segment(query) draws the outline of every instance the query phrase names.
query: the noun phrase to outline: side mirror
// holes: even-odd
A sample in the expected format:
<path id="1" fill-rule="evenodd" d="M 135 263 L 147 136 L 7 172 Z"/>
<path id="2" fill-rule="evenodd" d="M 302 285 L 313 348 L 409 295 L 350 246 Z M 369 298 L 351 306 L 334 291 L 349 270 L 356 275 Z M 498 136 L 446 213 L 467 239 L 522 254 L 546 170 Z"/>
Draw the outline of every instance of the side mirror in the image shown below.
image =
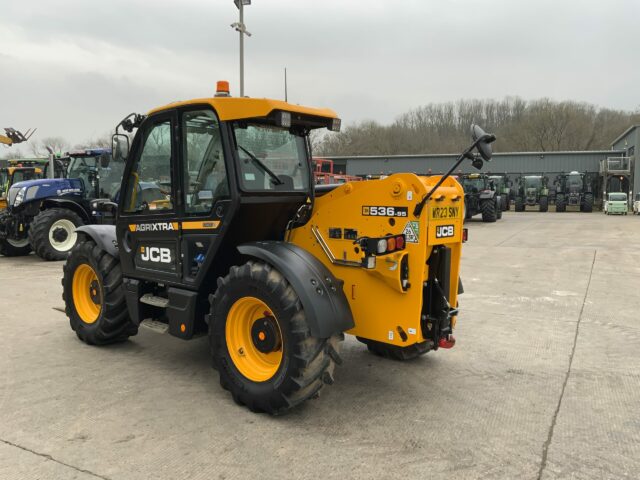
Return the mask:
<path id="1" fill-rule="evenodd" d="M 496 139 L 495 135 L 486 133 L 482 128 L 475 124 L 471 125 L 471 132 L 472 138 L 476 145 L 478 151 L 483 160 L 487 161 L 491 160 L 492 156 L 492 149 L 491 145 Z"/>
<path id="2" fill-rule="evenodd" d="M 127 159 L 129 151 L 129 139 L 126 135 L 122 134 L 114 134 L 112 137 L 112 154 L 115 161 L 121 161 L 123 162 Z"/>
<path id="3" fill-rule="evenodd" d="M 104 214 L 115 215 L 118 206 L 116 203 L 103 199 L 99 199 L 91 202 L 91 209 L 96 212 Z"/>

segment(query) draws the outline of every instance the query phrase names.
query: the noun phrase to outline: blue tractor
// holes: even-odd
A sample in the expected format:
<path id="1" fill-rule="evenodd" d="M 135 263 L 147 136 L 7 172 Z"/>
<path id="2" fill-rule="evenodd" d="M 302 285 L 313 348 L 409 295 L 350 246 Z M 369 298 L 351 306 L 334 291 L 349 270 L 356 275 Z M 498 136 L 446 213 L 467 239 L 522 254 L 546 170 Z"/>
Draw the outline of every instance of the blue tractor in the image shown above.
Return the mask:
<path id="1" fill-rule="evenodd" d="M 8 208 L 0 214 L 0 254 L 7 256 L 16 256 L 27 255 L 33 250 L 37 255 L 46 260 L 63 260 L 75 244 L 77 237 L 76 228 L 86 224 L 113 223 L 115 211 L 112 209 L 113 201 L 117 199 L 124 167 L 124 163 L 112 160 L 111 149 L 94 148 L 70 152 L 65 178 L 46 178 L 15 183 L 9 190 L 7 197 Z"/>

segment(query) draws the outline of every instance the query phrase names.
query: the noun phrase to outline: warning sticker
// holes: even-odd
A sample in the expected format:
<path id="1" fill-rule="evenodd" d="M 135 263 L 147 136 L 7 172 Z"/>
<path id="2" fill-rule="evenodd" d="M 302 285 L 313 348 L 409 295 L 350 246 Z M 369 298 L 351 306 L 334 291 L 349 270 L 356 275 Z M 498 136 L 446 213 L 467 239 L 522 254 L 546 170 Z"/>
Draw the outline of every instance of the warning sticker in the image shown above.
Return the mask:
<path id="1" fill-rule="evenodd" d="M 405 235 L 406 241 L 408 243 L 419 243 L 419 221 L 408 221 L 402 233 Z"/>

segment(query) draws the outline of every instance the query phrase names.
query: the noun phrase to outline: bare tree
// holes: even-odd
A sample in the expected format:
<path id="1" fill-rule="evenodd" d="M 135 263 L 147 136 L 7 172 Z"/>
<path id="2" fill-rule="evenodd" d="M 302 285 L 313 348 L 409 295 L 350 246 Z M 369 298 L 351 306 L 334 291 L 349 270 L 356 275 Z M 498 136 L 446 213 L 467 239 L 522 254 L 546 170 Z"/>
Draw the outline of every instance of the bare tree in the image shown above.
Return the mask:
<path id="1" fill-rule="evenodd" d="M 314 139 L 314 151 L 319 155 L 383 155 L 402 154 L 455 153 L 468 139 L 470 123 L 477 123 L 496 134 L 499 140 L 495 145 L 495 151 L 552 151 L 565 150 L 608 149 L 610 141 L 631 124 L 640 122 L 640 111 L 630 112 L 599 108 L 589 104 L 569 101 L 558 102 L 545 98 L 528 102 L 516 97 L 507 97 L 502 100 L 466 100 L 421 106 L 402 114 L 389 125 L 381 125 L 371 120 L 347 126 L 338 134 L 325 134 Z"/>
<path id="2" fill-rule="evenodd" d="M 68 141 L 62 137 L 46 137 L 36 141 L 30 142 L 29 147 L 32 155 L 39 157 L 46 157 L 49 153 L 47 149 L 47 146 L 51 147 L 55 153 L 63 153 L 68 151 L 70 145 Z"/>
<path id="3" fill-rule="evenodd" d="M 80 144 L 76 144 L 74 148 L 82 149 L 91 148 L 110 148 L 112 144 L 112 133 L 107 132 L 97 137 L 90 138 Z"/>

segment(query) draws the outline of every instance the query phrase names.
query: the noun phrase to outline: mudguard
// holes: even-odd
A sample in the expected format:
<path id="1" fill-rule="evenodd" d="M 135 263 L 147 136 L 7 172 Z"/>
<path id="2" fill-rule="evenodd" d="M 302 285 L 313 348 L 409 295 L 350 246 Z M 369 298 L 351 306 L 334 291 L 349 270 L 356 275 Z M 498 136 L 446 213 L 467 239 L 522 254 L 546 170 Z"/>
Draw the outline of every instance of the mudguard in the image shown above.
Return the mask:
<path id="1" fill-rule="evenodd" d="M 237 247 L 242 254 L 262 260 L 276 268 L 285 277 L 299 297 L 306 314 L 311 333 L 317 338 L 327 338 L 332 335 L 346 331 L 354 327 L 354 322 L 351 310 L 343 291 L 343 281 L 337 278 L 317 259 L 307 251 L 291 243 L 272 241 L 246 243 Z"/>
<path id="2" fill-rule="evenodd" d="M 73 211 L 81 217 L 84 222 L 91 222 L 90 216 L 84 208 L 76 201 L 62 198 L 48 198 L 42 201 L 42 209 L 55 208 L 66 208 Z"/>
<path id="3" fill-rule="evenodd" d="M 489 199 L 494 198 L 496 192 L 488 190 L 490 191 L 482 191 L 479 193 L 479 197 L 481 200 L 485 199 Z"/>
<path id="4" fill-rule="evenodd" d="M 85 234 L 91 238 L 101 248 L 114 257 L 118 258 L 118 252 L 116 236 L 116 227 L 113 225 L 85 225 L 87 226 L 82 226 L 76 229 L 76 232 Z"/>

